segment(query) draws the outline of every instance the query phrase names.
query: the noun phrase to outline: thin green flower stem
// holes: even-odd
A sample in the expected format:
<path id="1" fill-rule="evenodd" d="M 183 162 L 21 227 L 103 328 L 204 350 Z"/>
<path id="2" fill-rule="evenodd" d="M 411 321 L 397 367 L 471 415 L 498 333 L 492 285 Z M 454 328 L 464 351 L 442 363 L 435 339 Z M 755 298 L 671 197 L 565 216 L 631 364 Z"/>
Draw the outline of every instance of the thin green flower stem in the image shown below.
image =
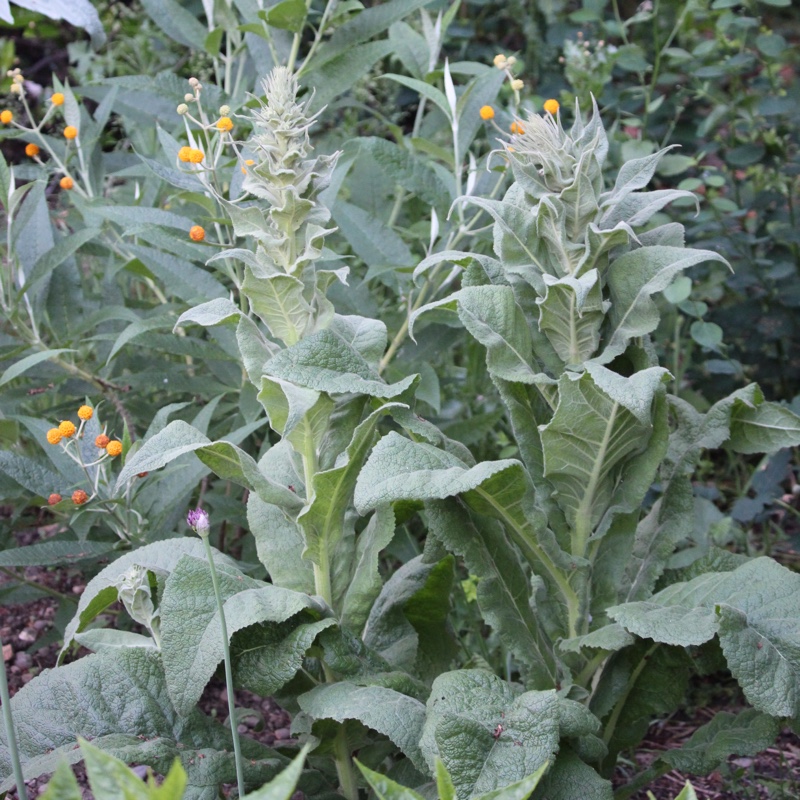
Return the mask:
<path id="1" fill-rule="evenodd" d="M 233 743 L 239 797 L 245 797 L 245 785 L 244 781 L 241 750 L 237 723 L 235 713 L 235 703 L 228 635 L 223 605 L 219 587 L 218 579 L 210 543 L 207 536 L 202 536 L 213 585 L 216 602 L 219 614 L 223 649 L 226 684 L 228 698 L 229 718 Z"/>
<path id="2" fill-rule="evenodd" d="M 13 721 L 13 716 L 11 710 L 5 663 L 5 659 L 0 656 L 0 697 L 8 744 L 19 800 L 28 800 L 26 790 Z M 2 642 L 0 638 L 0 649 L 2 649 Z"/>

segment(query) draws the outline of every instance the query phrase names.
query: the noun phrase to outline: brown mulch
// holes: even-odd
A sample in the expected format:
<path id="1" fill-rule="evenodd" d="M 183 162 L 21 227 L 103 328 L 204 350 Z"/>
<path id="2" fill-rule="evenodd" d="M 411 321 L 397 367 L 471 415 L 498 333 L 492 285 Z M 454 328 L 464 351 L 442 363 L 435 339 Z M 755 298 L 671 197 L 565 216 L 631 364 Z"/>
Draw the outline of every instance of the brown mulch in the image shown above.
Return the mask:
<path id="1" fill-rule="evenodd" d="M 786 729 L 772 747 L 754 757 L 731 757 L 725 771 L 690 779 L 700 800 L 800 800 L 800 737 Z M 58 640 L 40 647 L 36 644 L 51 631 L 59 600 L 55 597 L 46 597 L 26 603 L 0 606 L 0 631 L 10 690 L 12 695 L 44 669 L 54 667 L 60 647 Z M 735 710 L 726 705 L 731 699 L 719 696 L 710 700 L 711 707 L 700 708 L 690 715 L 679 713 L 652 725 L 645 740 L 629 762 L 619 767 L 614 778 L 615 786 L 619 786 L 646 768 L 664 750 L 677 747 L 713 716 L 716 710 Z M 237 708 L 250 709 L 254 713 L 240 720 L 239 732 L 269 746 L 279 746 L 290 742 L 290 716 L 270 698 L 262 698 L 247 691 L 236 691 Z M 17 572 L 27 580 L 50 588 L 69 596 L 79 596 L 85 585 L 85 580 L 77 568 L 47 569 L 32 567 Z M 634 796 L 630 800 L 648 800 L 648 790 L 658 800 L 672 800 L 682 789 L 688 777 L 671 771 Z M 224 721 L 228 714 L 227 695 L 223 680 L 214 678 L 206 688 L 200 702 L 202 711 Z M 29 797 L 34 798 L 43 792 L 47 777 L 26 782 Z M 91 800 L 84 771 L 80 764 L 74 768 L 86 800 Z M 0 574 L 0 586 L 11 580 L 6 574 Z M 24 543 L 28 544 L 37 538 L 26 534 Z M 16 791 L 11 791 L 7 797 L 16 800 Z"/>

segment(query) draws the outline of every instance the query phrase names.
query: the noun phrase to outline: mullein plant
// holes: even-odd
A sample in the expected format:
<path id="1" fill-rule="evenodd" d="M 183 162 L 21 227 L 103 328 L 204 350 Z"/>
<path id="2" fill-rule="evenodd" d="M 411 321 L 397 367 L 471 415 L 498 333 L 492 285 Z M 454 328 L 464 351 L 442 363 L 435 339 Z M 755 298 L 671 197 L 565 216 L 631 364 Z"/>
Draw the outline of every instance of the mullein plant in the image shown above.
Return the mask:
<path id="1" fill-rule="evenodd" d="M 485 618 L 504 642 L 527 691 L 469 669 L 446 673 L 434 680 L 422 742 L 429 766 L 439 756 L 451 770 L 460 759 L 459 797 L 471 797 L 487 780 L 478 764 L 509 758 L 508 780 L 522 771 L 519 749 L 531 740 L 531 718 L 547 695 L 574 699 L 585 714 L 583 733 L 563 743 L 544 784 L 547 797 L 571 797 L 567 786 L 582 784 L 581 797 L 612 797 L 607 777 L 620 751 L 638 742 L 653 717 L 678 706 L 691 670 L 730 669 L 753 708 L 739 715 L 719 714 L 681 750 L 665 753 L 616 797 L 625 797 L 658 774 L 675 767 L 698 773 L 709 771 L 731 751 L 754 753 L 776 735 L 786 717 L 800 722 L 800 662 L 796 621 L 800 608 L 800 577 L 769 558 L 748 559 L 716 547 L 708 530 L 696 529 L 691 475 L 702 450 L 724 446 L 740 453 L 770 452 L 800 442 L 800 419 L 783 406 L 766 402 L 756 384 L 738 390 L 703 414 L 666 390 L 671 374 L 660 366 L 651 336 L 661 319 L 657 297 L 685 269 L 705 261 L 724 261 L 716 252 L 686 248 L 681 224 L 653 222 L 658 210 L 689 193 L 676 190 L 645 190 L 666 150 L 623 164 L 612 188 L 603 182 L 609 142 L 596 106 L 587 121 L 576 106 L 573 126 L 566 131 L 558 114 L 531 115 L 496 155 L 510 165 L 515 181 L 502 199 L 464 198 L 493 216 L 495 257 L 461 252 L 438 253 L 419 264 L 417 277 L 444 259 L 465 267 L 459 291 L 417 310 L 411 321 L 412 333 L 429 319 L 463 325 L 486 349 L 486 366 L 504 402 L 521 458 L 476 464 L 393 431 L 378 441 L 358 479 L 355 506 L 363 514 L 385 503 L 425 502 L 430 541 L 461 557 L 477 580 L 477 599 Z M 474 734 L 469 758 L 452 746 L 453 730 Z"/>

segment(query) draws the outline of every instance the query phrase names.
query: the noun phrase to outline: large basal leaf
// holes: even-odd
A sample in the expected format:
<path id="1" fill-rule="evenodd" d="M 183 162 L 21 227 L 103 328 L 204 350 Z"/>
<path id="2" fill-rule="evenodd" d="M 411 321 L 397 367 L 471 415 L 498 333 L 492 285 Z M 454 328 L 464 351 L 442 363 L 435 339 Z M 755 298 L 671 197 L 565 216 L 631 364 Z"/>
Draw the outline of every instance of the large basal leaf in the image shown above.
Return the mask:
<path id="1" fill-rule="evenodd" d="M 683 702 L 692 664 L 684 649 L 668 647 L 646 641 L 641 641 L 612 655 L 604 667 L 591 700 L 590 708 L 596 716 L 604 721 L 604 740 L 610 753 L 604 764 L 613 764 L 619 751 L 639 744 L 652 722 L 660 716 L 673 712 Z"/>
<path id="2" fill-rule="evenodd" d="M 781 728 L 779 721 L 754 709 L 748 709 L 736 714 L 719 712 L 706 724 L 701 727 L 680 747 L 664 751 L 660 758 L 673 768 L 685 773 L 697 775 L 706 775 L 714 770 L 732 755 L 743 756 L 753 756 L 765 750 L 773 743 Z"/>
<path id="3" fill-rule="evenodd" d="M 611 782 L 602 778 L 595 769 L 586 764 L 569 747 L 564 747 L 557 756 L 552 766 L 545 776 L 532 798 L 536 800 L 603 800 L 612 800 L 614 795 Z"/>
<path id="4" fill-rule="evenodd" d="M 608 614 L 631 632 L 642 637 L 683 646 L 703 643 L 717 634 L 731 672 L 741 685 L 747 699 L 755 708 L 777 717 L 800 717 L 800 576 L 764 556 L 744 564 L 731 572 L 702 574 L 690 581 L 669 586 L 649 599 L 610 608 Z"/>
<path id="5" fill-rule="evenodd" d="M 208 564 L 205 559 L 184 556 L 177 564 L 167 579 L 160 607 L 161 615 L 162 655 L 167 685 L 174 706 L 180 713 L 188 714 L 197 702 L 224 655 L 221 625 Z M 220 591 L 224 599 L 224 611 L 229 638 L 245 627 L 263 622 L 280 623 L 305 610 L 311 610 L 318 618 L 325 609 L 305 594 L 262 583 L 246 577 L 237 570 L 228 570 L 218 569 Z"/>
<path id="6" fill-rule="evenodd" d="M 75 737 L 80 736 L 92 740 L 94 745 L 125 761 L 150 765 L 158 772 L 166 774 L 178 756 L 189 776 L 190 797 L 207 800 L 217 796 L 218 783 L 235 781 L 235 766 L 231 750 L 230 731 L 196 711 L 185 717 L 178 714 L 169 698 L 159 655 L 138 647 L 87 656 L 66 666 L 43 672 L 18 692 L 11 701 L 23 769 L 28 780 L 53 770 L 59 759 L 80 760 Z M 242 744 L 246 759 L 246 776 L 251 782 L 268 780 L 287 762 L 284 758 L 245 737 Z M 4 731 L 0 736 L 0 772 L 8 776 L 12 769 Z M 14 782 L 10 776 L 0 787 L 0 791 L 7 791 Z M 199 759 L 200 751 L 208 757 Z"/>
<path id="7" fill-rule="evenodd" d="M 530 478 L 521 464 L 514 460 L 482 462 L 470 468 L 454 455 L 424 443 L 410 441 L 392 431 L 377 444 L 359 476 L 354 497 L 356 508 L 362 513 L 380 504 L 400 500 L 441 500 L 459 495 L 475 510 L 501 520 L 540 575 L 561 594 L 561 600 L 565 605 L 574 606 L 578 601 L 563 574 L 574 561 L 561 551 L 552 533 L 547 529 L 544 515 L 537 506 Z"/>
<path id="8" fill-rule="evenodd" d="M 607 344 L 598 359 L 599 363 L 608 363 L 623 352 L 631 339 L 647 335 L 657 327 L 661 316 L 651 296 L 668 287 L 679 271 L 706 261 L 716 261 L 728 264 L 723 257 L 712 251 L 660 246 L 649 246 L 633 250 L 617 258 L 608 269 L 607 281 L 612 303 L 609 316 L 610 329 L 606 339 Z"/>
<path id="9" fill-rule="evenodd" d="M 70 645 L 75 634 L 85 629 L 88 624 L 118 599 L 117 585 L 122 576 L 133 567 L 140 567 L 154 573 L 158 577 L 166 577 L 184 555 L 203 558 L 205 553 L 203 543 L 197 538 L 184 537 L 152 543 L 120 557 L 100 572 L 89 582 L 81 595 L 76 614 L 67 626 L 64 633 L 64 646 L 61 657 Z M 220 567 L 234 568 L 234 562 L 218 552 L 215 556 L 215 562 Z"/>
<path id="10" fill-rule="evenodd" d="M 522 692 L 521 687 L 506 683 L 490 673 L 480 670 L 461 670 L 442 674 L 434 681 L 427 705 L 427 714 L 420 745 L 430 771 L 434 770 L 436 758 L 440 758 L 451 775 L 459 800 L 464 800 L 499 789 L 534 773 L 554 756 L 559 746 L 558 698 L 555 691 Z"/>
<path id="11" fill-rule="evenodd" d="M 227 441 L 213 442 L 191 425 L 179 419 L 170 423 L 160 432 L 147 441 L 126 464 L 117 479 L 116 487 L 119 489 L 140 472 L 148 472 L 162 467 L 185 453 L 193 452 L 220 477 L 239 484 L 258 494 L 263 501 L 278 505 L 288 510 L 298 510 L 303 502 L 286 487 L 275 483 L 263 475 L 254 460 L 242 450 Z"/>
<path id="12" fill-rule="evenodd" d="M 161 785 L 157 786 L 152 777 L 146 784 L 140 776 L 118 759 L 81 739 L 80 747 L 93 796 L 97 800 L 116 800 L 121 797 L 127 800 L 182 800 L 188 777 L 180 764 L 177 760 Z"/>
<path id="13" fill-rule="evenodd" d="M 556 500 L 574 527 L 587 528 L 586 534 L 598 523 L 606 510 L 625 489 L 625 485 L 618 486 L 616 478 L 625 461 L 646 448 L 653 430 L 652 407 L 656 393 L 668 374 L 666 370 L 656 367 L 647 369 L 626 378 L 597 365 L 589 364 L 586 371 L 578 378 L 567 373 L 560 379 L 558 407 L 551 421 L 540 429 L 544 455 L 544 474 L 557 490 Z M 574 554 L 583 557 L 588 536 L 575 537 Z"/>
<path id="14" fill-rule="evenodd" d="M 421 770 L 425 771 L 425 761 L 419 744 L 426 715 L 425 705 L 419 701 L 391 689 L 378 686 L 357 686 L 344 680 L 336 683 L 321 685 L 300 696 L 298 702 L 302 710 L 316 719 L 333 719 L 339 722 L 354 719 L 386 736 Z"/>
<path id="15" fill-rule="evenodd" d="M 447 617 L 450 607 L 450 593 L 453 576 L 452 556 L 437 563 L 428 563 L 419 555 L 403 565 L 387 580 L 372 607 L 363 631 L 363 643 L 387 662 L 394 669 L 412 672 L 416 669 L 429 667 L 444 655 L 452 659 L 452 638 L 447 627 Z"/>
<path id="16" fill-rule="evenodd" d="M 469 574 L 478 577 L 477 598 L 483 618 L 498 634 L 501 640 L 518 661 L 529 669 L 531 683 L 538 688 L 550 688 L 556 684 L 557 671 L 548 640 L 543 636 L 539 622 L 529 600 L 530 588 L 527 577 L 516 552 L 496 522 L 475 519 L 463 506 L 452 500 L 442 501 L 428 501 L 427 506 L 430 533 L 442 542 L 448 550 L 463 558 Z"/>
<path id="17" fill-rule="evenodd" d="M 370 770 L 356 760 L 356 764 L 379 800 L 423 800 L 423 796 L 377 772 Z M 475 797 L 474 800 L 527 800 L 540 781 L 548 766 L 546 763 L 534 773 L 521 780 L 485 794 Z M 436 761 L 436 775 L 439 800 L 456 800 L 456 793 L 450 776 L 441 760 Z"/>
<path id="18" fill-rule="evenodd" d="M 333 394 L 360 393 L 382 398 L 396 397 L 405 391 L 417 380 L 416 376 L 409 376 L 394 384 L 386 384 L 355 348 L 331 330 L 324 330 L 310 335 L 295 345 L 282 351 L 266 364 L 266 374 L 310 388 Z"/>

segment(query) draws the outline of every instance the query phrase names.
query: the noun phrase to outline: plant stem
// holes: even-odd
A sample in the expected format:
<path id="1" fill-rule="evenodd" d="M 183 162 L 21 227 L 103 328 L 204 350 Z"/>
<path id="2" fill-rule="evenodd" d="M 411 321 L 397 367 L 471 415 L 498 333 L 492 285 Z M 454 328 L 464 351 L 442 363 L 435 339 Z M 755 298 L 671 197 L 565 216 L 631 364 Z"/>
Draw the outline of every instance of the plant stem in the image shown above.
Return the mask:
<path id="1" fill-rule="evenodd" d="M 5 663 L 5 659 L 0 655 L 0 701 L 2 701 L 2 710 L 8 744 L 19 800 L 28 800 L 22 768 L 19 755 L 10 702 Z M 0 650 L 2 650 L 2 639 L 0 639 Z"/>
<path id="2" fill-rule="evenodd" d="M 228 698 L 229 718 L 233 743 L 239 797 L 245 797 L 245 788 L 239 737 L 235 711 L 235 703 L 230 654 L 229 643 L 224 611 L 212 550 L 207 536 L 202 536 L 210 571 L 216 601 L 219 614 L 224 656 L 226 687 Z"/>
<path id="3" fill-rule="evenodd" d="M 334 740 L 334 755 L 337 772 L 342 792 L 348 800 L 358 800 L 358 789 L 352 761 L 348 747 L 345 727 L 342 723 Z M 329 554 L 327 545 L 323 542 L 319 550 L 319 563 L 313 562 L 315 593 L 321 597 L 332 610 L 333 602 Z M 317 466 L 317 457 L 312 445 L 307 445 L 302 459 L 308 500 Z M 326 683 L 332 684 L 336 682 L 336 677 L 328 665 L 323 660 L 322 665 Z"/>

